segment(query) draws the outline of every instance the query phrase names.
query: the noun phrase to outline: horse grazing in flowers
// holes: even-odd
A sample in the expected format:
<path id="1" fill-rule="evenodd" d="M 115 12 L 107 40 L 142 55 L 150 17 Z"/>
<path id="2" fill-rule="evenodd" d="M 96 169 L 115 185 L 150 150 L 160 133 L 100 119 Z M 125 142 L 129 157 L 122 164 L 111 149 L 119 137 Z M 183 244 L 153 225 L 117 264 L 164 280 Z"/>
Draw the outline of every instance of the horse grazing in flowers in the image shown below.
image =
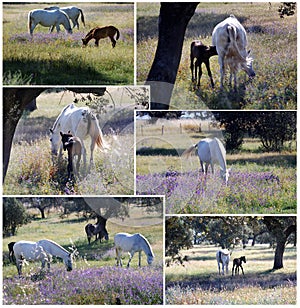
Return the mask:
<path id="1" fill-rule="evenodd" d="M 193 152 L 196 147 L 201 167 L 203 173 L 207 174 L 209 165 L 211 166 L 212 173 L 214 173 L 214 164 L 217 163 L 220 165 L 220 175 L 227 185 L 229 174 L 229 170 L 226 165 L 226 151 L 221 141 L 217 138 L 211 139 L 209 138 L 205 138 L 198 143 L 185 150 L 182 154 L 183 157 L 189 157 Z M 205 163 L 205 169 L 204 171 L 203 163 Z"/>
<path id="2" fill-rule="evenodd" d="M 81 21 L 85 27 L 85 23 L 83 11 L 81 9 L 74 6 L 62 7 L 55 6 L 51 7 L 45 8 L 45 10 L 60 10 L 66 13 L 73 24 L 73 28 L 75 28 L 76 25 L 78 30 L 79 30 L 79 25 L 78 20 L 80 15 L 81 17 Z"/>
<path id="3" fill-rule="evenodd" d="M 218 265 L 219 274 L 221 274 L 220 269 L 220 263 L 222 266 L 222 275 L 224 275 L 224 269 L 226 269 L 226 274 L 228 274 L 228 269 L 230 258 L 230 251 L 226 249 L 221 249 L 223 250 L 218 250 L 216 254 L 216 257 Z"/>
<path id="4" fill-rule="evenodd" d="M 74 159 L 76 155 L 77 157 L 76 166 L 75 170 L 75 174 L 78 175 L 79 173 L 80 162 L 82 151 L 82 144 L 81 140 L 77 137 L 72 135 L 69 130 L 69 132 L 67 133 L 60 132 L 62 144 L 63 146 L 63 150 L 68 152 L 68 164 L 67 168 L 68 174 L 68 178 L 70 179 L 73 172 L 74 167 L 73 169 Z"/>
<path id="5" fill-rule="evenodd" d="M 98 46 L 99 46 L 99 40 L 104 38 L 109 37 L 112 43 L 112 47 L 114 48 L 116 44 L 116 40 L 118 40 L 120 36 L 120 32 L 119 31 L 116 27 L 112 26 L 108 26 L 104 27 L 96 27 L 90 30 L 85 37 L 85 38 L 82 39 L 83 45 L 84 46 L 86 46 L 91 39 L 95 39 L 95 45 Z M 115 36 L 116 34 L 116 38 L 114 38 Z"/>
<path id="6" fill-rule="evenodd" d="M 247 257 L 243 256 L 239 258 L 235 258 L 233 261 L 232 273 L 232 277 L 235 272 L 235 275 L 239 274 L 239 268 L 241 268 L 243 276 L 244 274 L 244 273 L 242 265 L 243 262 L 246 263 L 246 258 Z"/>
<path id="7" fill-rule="evenodd" d="M 28 28 L 31 36 L 32 34 L 33 36 L 33 32 L 36 26 L 39 24 L 45 27 L 50 27 L 50 31 L 51 33 L 55 26 L 58 33 L 60 30 L 60 24 L 62 24 L 68 33 L 72 34 L 72 31 L 68 15 L 64 12 L 60 10 L 46 10 L 36 9 L 38 10 L 33 10 L 28 13 Z"/>
<path id="8" fill-rule="evenodd" d="M 143 250 L 147 257 L 147 262 L 150 266 L 152 263 L 154 258 L 154 254 L 152 250 L 151 246 L 147 239 L 142 235 L 138 233 L 133 235 L 126 233 L 117 233 L 114 238 L 115 247 L 116 251 L 116 255 L 117 261 L 116 265 L 119 266 L 118 265 L 122 266 L 121 256 L 121 252 L 124 251 L 124 252 L 128 252 L 130 257 L 127 266 L 128 268 L 130 265 L 130 263 L 135 253 L 135 252 L 139 252 L 139 261 L 138 265 L 141 266 L 141 253 Z"/>
<path id="9" fill-rule="evenodd" d="M 93 162 L 93 152 L 96 144 L 103 151 L 106 147 L 103 136 L 96 117 L 91 111 L 88 107 L 82 107 L 78 108 L 73 103 L 66 106 L 57 118 L 52 128 L 50 129 L 51 135 L 50 142 L 51 140 L 51 153 L 56 156 L 59 151 L 59 159 L 62 155 L 62 150 L 63 146 L 61 142 L 61 137 L 60 132 L 64 132 L 69 131 L 74 136 L 78 137 L 81 140 L 84 165 L 86 165 L 86 151 L 83 140 L 88 136 L 92 137 L 91 138 L 91 143 L 90 148 L 91 152 L 90 161 L 91 165 Z"/>
<path id="10" fill-rule="evenodd" d="M 22 268 L 24 260 L 33 261 L 42 261 L 42 270 L 47 262 L 48 269 L 50 269 L 51 256 L 55 256 L 63 259 L 67 271 L 72 271 L 72 254 L 55 242 L 50 240 L 45 239 L 37 242 L 27 241 L 20 241 L 15 243 L 13 249 L 16 260 L 16 264 L 18 271 L 19 276 L 23 275 L 22 274 Z"/>
<path id="11" fill-rule="evenodd" d="M 92 236 L 96 235 L 95 236 L 95 243 L 99 238 L 100 244 L 103 237 L 104 237 L 107 242 L 109 238 L 108 232 L 106 228 L 106 225 L 107 219 L 101 216 L 97 216 L 97 220 L 96 224 L 90 224 L 90 223 L 85 226 L 85 230 L 87 237 L 89 245 L 90 245 L 91 240 Z"/>

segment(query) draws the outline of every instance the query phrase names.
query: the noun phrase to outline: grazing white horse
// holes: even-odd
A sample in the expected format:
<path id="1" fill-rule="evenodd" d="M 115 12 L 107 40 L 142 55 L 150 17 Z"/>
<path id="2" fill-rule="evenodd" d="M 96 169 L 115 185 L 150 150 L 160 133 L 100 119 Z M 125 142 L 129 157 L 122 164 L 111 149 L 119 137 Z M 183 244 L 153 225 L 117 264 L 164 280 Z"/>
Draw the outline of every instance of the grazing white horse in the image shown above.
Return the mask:
<path id="1" fill-rule="evenodd" d="M 85 167 L 86 163 L 86 150 L 83 141 L 88 135 L 91 137 L 91 143 L 90 148 L 91 152 L 90 163 L 93 163 L 93 153 L 96 143 L 99 148 L 103 150 L 106 146 L 103 137 L 102 132 L 99 126 L 98 121 L 96 117 L 91 111 L 88 107 L 82 107 L 78 108 L 73 103 L 66 106 L 57 118 L 52 128 L 50 129 L 51 135 L 50 142 L 51 140 L 51 151 L 53 155 L 57 155 L 59 149 L 59 157 L 63 156 L 62 155 L 62 147 L 60 131 L 66 132 L 70 131 L 72 135 L 77 137 L 81 140 L 82 144 L 83 158 Z"/>
<path id="2" fill-rule="evenodd" d="M 53 6 L 54 7 L 45 8 L 45 10 L 60 10 L 66 13 L 73 24 L 73 28 L 75 28 L 76 25 L 78 30 L 79 30 L 79 26 L 78 19 L 80 14 L 81 16 L 81 20 L 84 26 L 85 26 L 85 22 L 83 12 L 81 9 L 74 6 L 63 7 Z"/>
<path id="3" fill-rule="evenodd" d="M 64 12 L 60 10 L 46 10 L 36 9 L 38 10 L 33 10 L 28 13 L 28 26 L 30 34 L 33 35 L 33 31 L 38 24 L 39 24 L 45 27 L 51 27 L 52 31 L 55 25 L 57 32 L 61 31 L 60 30 L 60 24 L 62 24 L 68 33 L 72 34 L 72 31 L 69 19 L 67 14 Z"/>
<path id="4" fill-rule="evenodd" d="M 252 67 L 253 58 L 249 57 L 249 53 L 247 50 L 247 37 L 246 32 L 244 28 L 236 18 L 233 14 L 229 17 L 217 25 L 215 27 L 212 34 L 212 45 L 216 47 L 218 55 L 218 59 L 220 67 L 220 72 L 221 76 L 220 83 L 221 83 L 220 87 L 223 88 L 223 83 L 225 72 L 225 67 L 229 65 L 230 71 L 230 83 L 231 85 L 232 75 L 234 76 L 234 87 L 236 90 L 237 86 L 236 73 L 241 69 L 245 71 L 250 77 L 254 77 L 255 73 Z"/>
<path id="5" fill-rule="evenodd" d="M 150 245 L 150 244 L 146 238 L 142 235 L 138 233 L 133 235 L 126 233 L 117 233 L 114 238 L 115 248 L 116 249 L 117 267 L 118 265 L 122 266 L 121 256 L 121 252 L 124 251 L 124 252 L 128 252 L 130 257 L 127 266 L 128 268 L 130 265 L 130 263 L 133 257 L 135 252 L 139 252 L 139 261 L 138 265 L 141 266 L 141 253 L 143 250 L 147 257 L 147 261 L 149 265 L 151 265 L 153 261 L 154 257 L 154 254 Z"/>
<path id="6" fill-rule="evenodd" d="M 200 162 L 201 168 L 203 173 L 207 174 L 209 165 L 211 165 L 212 173 L 214 173 L 214 164 L 218 163 L 220 166 L 220 173 L 221 177 L 227 185 L 229 174 L 229 170 L 226 165 L 226 151 L 221 141 L 217 138 L 205 138 L 198 143 L 192 146 L 183 152 L 182 157 L 189 157 L 193 153 L 195 148 L 197 148 L 197 151 Z M 204 171 L 203 164 L 205 162 L 205 169 Z"/>
<path id="7" fill-rule="evenodd" d="M 72 271 L 72 254 L 65 249 L 54 241 L 44 239 L 37 242 L 29 241 L 20 241 L 15 243 L 13 247 L 14 253 L 16 260 L 16 265 L 18 270 L 18 274 L 22 276 L 22 267 L 24 260 L 33 261 L 42 261 L 42 268 L 44 268 L 47 261 L 48 269 L 50 269 L 51 256 L 55 256 L 63 259 L 63 261 L 66 267 L 67 271 Z"/>
<path id="8" fill-rule="evenodd" d="M 226 274 L 228 274 L 228 269 L 230 258 L 230 251 L 227 249 L 221 249 L 223 250 L 218 250 L 216 254 L 216 257 L 218 265 L 219 274 L 221 274 L 220 269 L 220 264 L 222 264 L 222 275 L 224 275 L 224 268 L 226 268 Z"/>

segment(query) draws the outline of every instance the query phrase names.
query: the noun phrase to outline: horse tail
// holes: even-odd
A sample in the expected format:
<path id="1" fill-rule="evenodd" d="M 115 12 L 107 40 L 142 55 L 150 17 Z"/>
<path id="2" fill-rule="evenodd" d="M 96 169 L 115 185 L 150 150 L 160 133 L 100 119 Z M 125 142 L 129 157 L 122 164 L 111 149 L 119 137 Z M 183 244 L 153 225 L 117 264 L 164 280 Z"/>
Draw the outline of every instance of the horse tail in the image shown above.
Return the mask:
<path id="1" fill-rule="evenodd" d="M 197 148 L 198 144 L 196 144 L 192 146 L 184 151 L 181 156 L 185 158 L 186 158 L 190 157 L 195 149 Z"/>
<path id="2" fill-rule="evenodd" d="M 88 118 L 88 132 L 93 140 L 95 140 L 96 143 L 98 147 L 102 150 L 103 150 L 108 147 L 107 146 L 104 140 L 102 132 L 97 120 L 97 119 L 91 112 L 90 115 Z"/>
<path id="3" fill-rule="evenodd" d="M 31 33 L 32 19 L 32 12 L 29 12 L 28 17 L 28 28 L 30 35 Z"/>
<path id="4" fill-rule="evenodd" d="M 116 31 L 117 37 L 116 35 L 116 40 L 118 40 L 120 36 L 120 32 L 119 31 L 115 26 L 114 29 Z"/>
<path id="5" fill-rule="evenodd" d="M 78 9 L 81 15 L 81 20 L 84 26 L 85 26 L 85 22 L 83 12 L 81 9 Z"/>

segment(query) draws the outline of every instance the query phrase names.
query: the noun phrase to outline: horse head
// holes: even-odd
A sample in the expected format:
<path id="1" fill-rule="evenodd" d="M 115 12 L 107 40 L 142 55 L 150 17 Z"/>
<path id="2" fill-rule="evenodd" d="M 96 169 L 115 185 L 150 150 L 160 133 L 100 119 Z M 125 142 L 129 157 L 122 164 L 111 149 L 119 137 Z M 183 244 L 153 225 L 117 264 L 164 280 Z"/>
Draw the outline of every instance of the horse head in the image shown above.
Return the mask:
<path id="1" fill-rule="evenodd" d="M 60 137 L 61 137 L 60 134 L 53 129 L 50 129 L 51 135 L 50 139 L 51 145 L 51 151 L 52 155 L 54 155 L 56 156 L 58 152 L 60 145 L 61 140 Z"/>
<path id="2" fill-rule="evenodd" d="M 75 255 L 75 250 L 74 252 L 68 254 L 67 258 L 64 259 L 64 263 L 66 267 L 67 272 L 68 271 L 72 271 L 72 260 L 74 253 Z"/>
<path id="3" fill-rule="evenodd" d="M 149 253 L 148 255 L 147 253 L 147 261 L 148 265 L 151 265 L 153 262 L 154 258 L 154 254 Z"/>

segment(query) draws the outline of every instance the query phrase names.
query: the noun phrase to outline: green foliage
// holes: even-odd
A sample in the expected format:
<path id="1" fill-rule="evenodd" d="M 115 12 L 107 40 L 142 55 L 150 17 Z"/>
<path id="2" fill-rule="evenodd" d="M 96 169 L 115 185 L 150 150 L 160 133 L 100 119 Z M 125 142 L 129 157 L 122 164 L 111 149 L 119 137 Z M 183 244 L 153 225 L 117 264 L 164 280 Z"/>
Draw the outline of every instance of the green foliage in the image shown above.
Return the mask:
<path id="1" fill-rule="evenodd" d="M 183 249 L 187 249 L 193 247 L 193 235 L 188 218 L 178 217 L 170 217 L 166 219 L 165 249 L 166 256 L 171 256 L 173 260 L 176 259 L 182 262 L 181 256 L 179 255 L 179 251 Z"/>
<path id="2" fill-rule="evenodd" d="M 15 198 L 3 198 L 3 231 L 4 235 L 16 235 L 17 229 L 21 226 L 29 222 L 29 216 L 24 207 L 22 203 Z"/>

